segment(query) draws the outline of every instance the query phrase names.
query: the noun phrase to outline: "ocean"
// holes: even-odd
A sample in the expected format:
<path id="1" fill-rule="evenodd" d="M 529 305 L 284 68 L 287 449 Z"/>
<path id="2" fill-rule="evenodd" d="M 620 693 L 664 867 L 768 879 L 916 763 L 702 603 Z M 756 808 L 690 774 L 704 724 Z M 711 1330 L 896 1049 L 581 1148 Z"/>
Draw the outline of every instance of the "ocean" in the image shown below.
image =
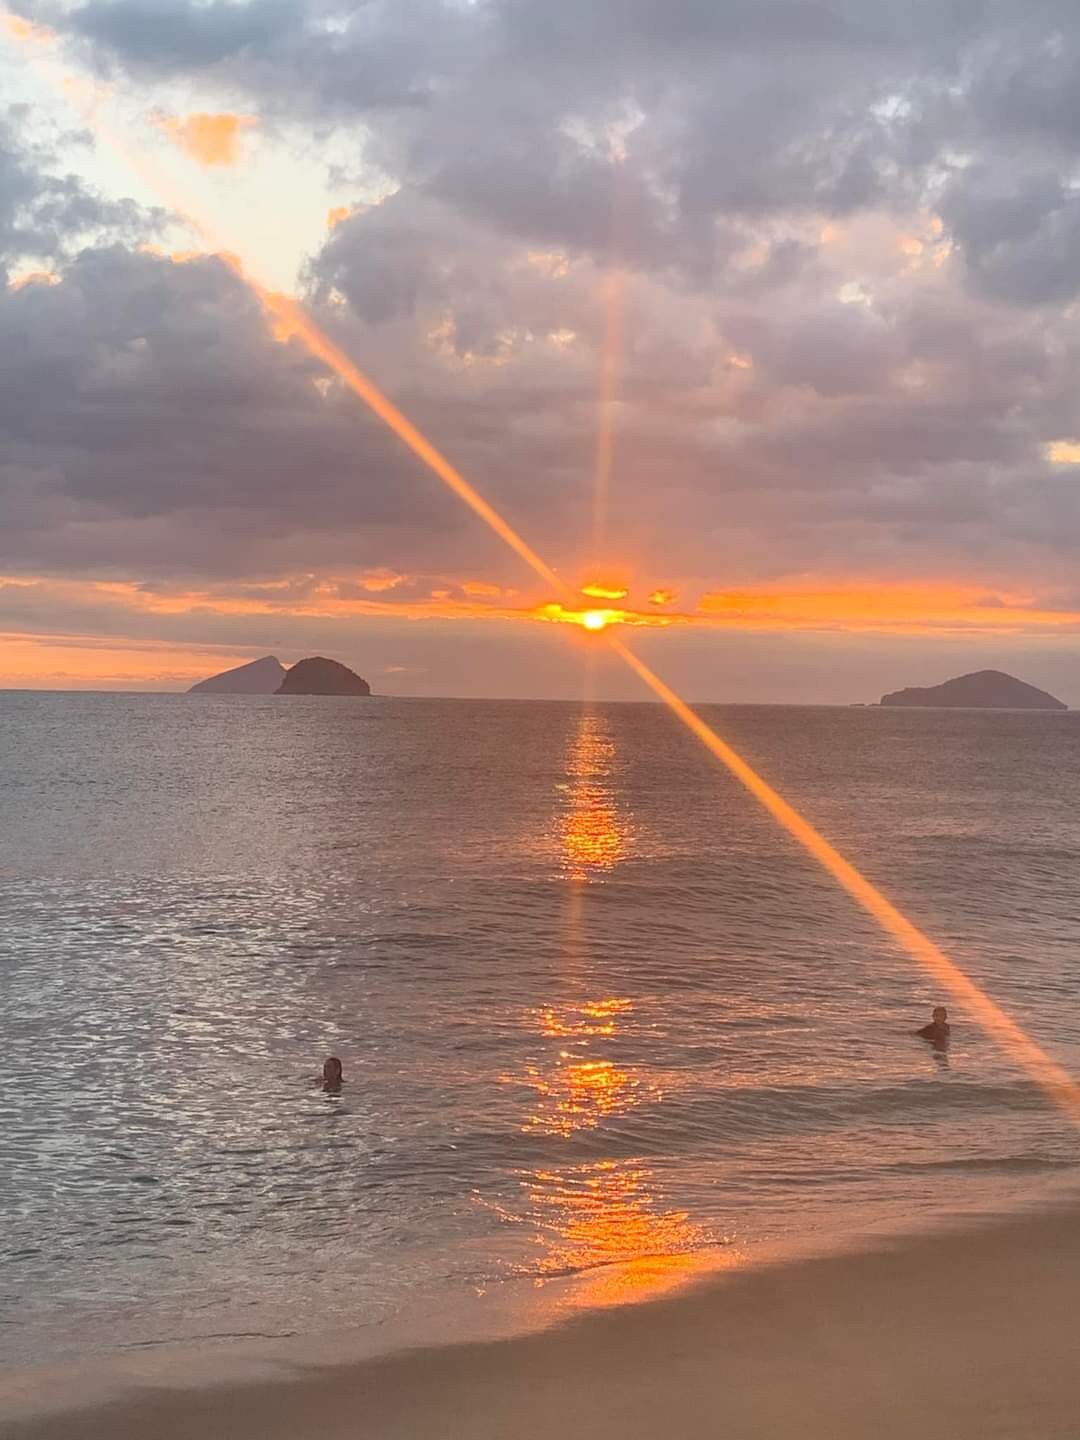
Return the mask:
<path id="1" fill-rule="evenodd" d="M 729 1265 L 776 1244 L 835 1241 L 1036 1202 L 1076 1183 L 1077 1132 L 957 1006 L 947 1055 L 912 1036 L 940 997 L 932 985 L 659 705 L 0 693 L 0 1355 L 11 1364 L 225 1337 L 358 1332 L 492 1296 L 528 1312 L 558 1294 L 570 1306 L 602 1305 L 655 1292 L 700 1265 Z M 701 706 L 703 715 L 1062 1063 L 1080 1074 L 1080 714 Z M 329 1053 L 344 1061 L 344 1092 L 327 1096 L 312 1081 Z"/>

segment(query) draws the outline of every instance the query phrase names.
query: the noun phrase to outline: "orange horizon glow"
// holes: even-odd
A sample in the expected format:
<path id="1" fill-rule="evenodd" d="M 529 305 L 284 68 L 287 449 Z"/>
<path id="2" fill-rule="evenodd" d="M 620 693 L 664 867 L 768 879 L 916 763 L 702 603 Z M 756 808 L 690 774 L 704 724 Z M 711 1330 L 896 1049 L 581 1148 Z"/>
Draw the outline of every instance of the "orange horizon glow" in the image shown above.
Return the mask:
<path id="1" fill-rule="evenodd" d="M 706 628 L 736 631 L 866 633 L 939 636 L 1067 636 L 1080 632 L 1080 612 L 1040 607 L 1031 594 L 990 594 L 976 586 L 913 583 L 766 589 L 706 593 L 695 610 L 639 609 L 629 606 L 583 606 L 536 600 L 478 577 L 433 583 L 423 594 L 416 577 L 385 567 L 370 570 L 319 577 L 304 574 L 231 587 L 149 591 L 135 581 L 61 580 L 48 576 L 0 576 L 0 586 L 38 587 L 54 599 L 115 606 L 133 616 L 258 616 L 343 621 L 361 616 L 431 621 L 565 624 L 598 632 L 613 624 L 636 628 Z M 129 637 L 118 627 L 114 644 L 123 647 Z M 122 612 L 113 622 L 123 627 Z M 647 603 L 657 605 L 656 591 Z"/>
<path id="2" fill-rule="evenodd" d="M 926 634 L 949 630 L 1002 634 L 1020 631 L 1073 629 L 1080 626 L 1080 612 L 1042 607 L 1031 592 L 992 593 L 987 587 L 963 582 L 868 582 L 855 580 L 822 586 L 807 584 L 747 587 L 739 590 L 710 592 L 701 595 L 696 612 L 701 618 L 753 628 L 797 630 L 815 628 L 862 630 L 887 630 L 910 634 Z"/>
<path id="3" fill-rule="evenodd" d="M 226 645 L 213 650 L 156 642 L 127 643 L 114 637 L 68 636 L 53 634 L 47 637 L 0 632 L 0 681 L 6 688 L 59 689 L 115 688 L 125 686 L 150 687 L 174 684 L 188 685 L 220 671 L 248 663 L 254 657 Z"/>

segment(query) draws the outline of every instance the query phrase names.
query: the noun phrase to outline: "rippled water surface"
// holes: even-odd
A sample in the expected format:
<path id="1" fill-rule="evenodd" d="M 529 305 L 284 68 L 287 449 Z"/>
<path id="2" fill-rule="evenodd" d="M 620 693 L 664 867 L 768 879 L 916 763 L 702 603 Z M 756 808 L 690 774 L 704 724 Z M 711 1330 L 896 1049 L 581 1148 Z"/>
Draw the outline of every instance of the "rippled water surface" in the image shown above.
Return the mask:
<path id="1" fill-rule="evenodd" d="M 696 1253 L 1030 1198 L 1077 1166 L 1077 1136 L 960 1012 L 949 1055 L 937 1056 L 910 1034 L 938 996 L 660 707 L 414 701 L 0 694 L 0 1150 L 0 1349 L 7 1358 L 51 1358 L 98 1346 L 367 1324 L 451 1294 L 581 1273 L 585 1303 L 601 1303 L 635 1274 L 646 1289 Z M 740 707 L 704 713 L 1063 1062 L 1080 1067 L 1080 715 Z M 343 1057 L 347 1086 L 330 1097 L 310 1082 L 328 1052 Z"/>

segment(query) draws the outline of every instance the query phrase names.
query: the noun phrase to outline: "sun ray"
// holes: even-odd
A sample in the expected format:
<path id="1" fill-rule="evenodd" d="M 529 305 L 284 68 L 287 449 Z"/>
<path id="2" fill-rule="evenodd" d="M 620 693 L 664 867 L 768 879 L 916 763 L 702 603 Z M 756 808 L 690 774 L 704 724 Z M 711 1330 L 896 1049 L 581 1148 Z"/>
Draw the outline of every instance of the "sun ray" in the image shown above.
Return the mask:
<path id="1" fill-rule="evenodd" d="M 602 322 L 598 400 L 598 417 L 593 482 L 593 559 L 601 559 L 608 541 L 608 518 L 616 451 L 618 410 L 624 359 L 626 273 L 620 262 L 623 244 L 626 175 L 625 154 L 618 143 L 613 143 L 610 152 L 611 180 L 608 254 L 601 286 Z"/>
<path id="2" fill-rule="evenodd" d="M 607 522 L 615 454 L 617 409 L 621 375 L 624 326 L 624 276 L 620 270 L 613 268 L 605 278 L 603 286 L 604 325 L 601 355 L 597 437 L 594 470 L 593 509 L 593 553 L 598 559 L 604 551 L 607 538 Z"/>

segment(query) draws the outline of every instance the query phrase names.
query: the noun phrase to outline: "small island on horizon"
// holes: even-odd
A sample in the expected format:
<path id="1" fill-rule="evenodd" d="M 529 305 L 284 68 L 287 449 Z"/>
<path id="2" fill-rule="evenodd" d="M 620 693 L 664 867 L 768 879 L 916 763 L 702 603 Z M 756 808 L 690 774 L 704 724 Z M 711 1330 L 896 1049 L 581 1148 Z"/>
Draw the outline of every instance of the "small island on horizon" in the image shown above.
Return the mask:
<path id="1" fill-rule="evenodd" d="M 912 687 L 883 695 L 879 704 L 885 707 L 924 707 L 1012 709 L 1066 711 L 1068 706 L 1052 695 L 1005 673 L 994 670 L 984 670 L 953 678 L 933 687 Z"/>
<path id="2" fill-rule="evenodd" d="M 366 697 L 371 695 L 371 685 L 354 671 L 339 662 L 320 656 L 304 658 L 288 669 L 272 654 L 208 678 L 190 687 L 188 694 L 281 695 L 342 695 Z"/>
<path id="3" fill-rule="evenodd" d="M 370 685 L 354 671 L 339 662 L 323 657 L 310 657 L 301 660 L 287 671 L 275 693 L 281 695 L 335 695 L 368 697 L 371 693 Z"/>

